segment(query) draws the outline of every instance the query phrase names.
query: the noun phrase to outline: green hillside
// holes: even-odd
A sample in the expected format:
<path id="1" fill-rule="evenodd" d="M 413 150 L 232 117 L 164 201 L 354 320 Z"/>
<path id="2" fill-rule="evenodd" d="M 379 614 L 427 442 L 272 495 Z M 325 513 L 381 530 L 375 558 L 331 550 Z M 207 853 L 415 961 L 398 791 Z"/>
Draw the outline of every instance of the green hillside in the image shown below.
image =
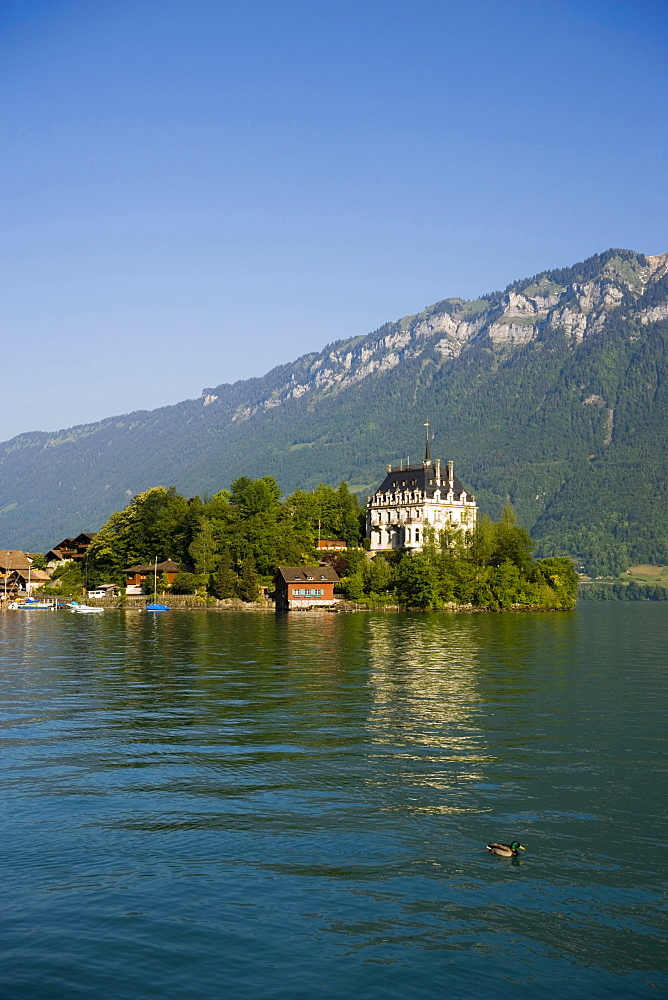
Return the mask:
<path id="1" fill-rule="evenodd" d="M 482 510 L 496 518 L 509 500 L 537 540 L 539 555 L 574 555 L 593 576 L 619 572 L 631 563 L 668 563 L 667 432 L 668 256 L 648 258 L 631 251 L 612 250 L 569 268 L 539 274 L 472 302 L 449 299 L 365 336 L 331 345 L 257 379 L 206 389 L 203 398 L 50 434 L 24 434 L 0 447 L 0 541 L 4 546 L 46 549 L 62 536 L 99 527 L 112 511 L 124 508 L 130 496 L 157 484 L 173 484 L 186 495 L 214 493 L 240 476 L 273 475 L 285 492 L 345 480 L 363 494 L 382 480 L 385 463 L 420 454 L 423 422 L 428 419 L 435 433 L 433 453 L 454 461 L 458 475 L 475 493 Z"/>

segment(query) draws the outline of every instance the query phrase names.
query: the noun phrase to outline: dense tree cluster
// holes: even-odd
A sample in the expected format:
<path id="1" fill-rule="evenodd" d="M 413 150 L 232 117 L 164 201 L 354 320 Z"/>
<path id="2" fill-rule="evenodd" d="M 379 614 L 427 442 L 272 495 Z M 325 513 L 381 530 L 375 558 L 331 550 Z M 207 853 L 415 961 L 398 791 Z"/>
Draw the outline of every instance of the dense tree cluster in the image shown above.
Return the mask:
<path id="1" fill-rule="evenodd" d="M 260 584 L 269 584 L 278 565 L 304 565 L 318 560 L 317 537 L 346 539 L 347 552 L 328 556 L 341 574 L 340 595 L 350 600 L 381 604 L 389 601 L 416 608 L 438 608 L 454 603 L 493 609 L 509 609 L 515 606 L 558 609 L 573 607 L 579 582 L 571 559 L 561 557 L 536 560 L 532 553 L 534 544 L 528 531 L 517 524 L 512 507 L 507 507 L 498 523 L 482 517 L 473 533 L 427 531 L 423 551 L 382 553 L 371 559 L 363 544 L 363 510 L 344 482 L 336 489 L 322 484 L 311 492 L 298 490 L 285 499 L 272 476 L 258 478 L 240 477 L 228 491 L 222 491 L 209 498 L 184 498 L 174 488 L 156 487 L 137 495 L 123 511 L 114 514 L 96 535 L 82 564 L 70 564 L 58 571 L 60 593 L 106 582 L 125 583 L 125 569 L 136 564 L 148 565 L 173 558 L 181 567 L 171 586 L 172 594 L 206 594 L 221 599 L 257 600 Z M 158 591 L 169 588 L 166 576 L 158 578 Z M 145 581 L 145 593 L 153 593 L 153 575 Z"/>
<path id="2" fill-rule="evenodd" d="M 369 563 L 361 553 L 349 557 L 347 571 L 342 580 L 342 589 L 347 598 L 357 601 L 368 598 L 382 603 L 392 596 L 403 605 L 420 608 L 439 608 L 455 603 L 500 610 L 520 606 L 553 609 L 573 608 L 577 594 L 578 578 L 572 560 L 562 557 L 535 560 L 532 555 L 533 543 L 528 532 L 516 524 L 512 509 L 508 506 L 497 523 L 482 517 L 472 535 L 444 532 L 437 538 L 433 531 L 422 551 L 385 555 L 379 554 Z"/>
<path id="3" fill-rule="evenodd" d="M 284 500 L 273 476 L 257 478 L 242 477 L 236 480 L 229 491 L 220 491 L 210 498 L 184 498 L 174 488 L 156 487 L 137 495 L 123 511 L 113 514 L 96 535 L 89 549 L 83 570 L 88 587 L 104 582 L 125 582 L 124 570 L 133 565 L 173 559 L 182 567 L 171 588 L 176 594 L 190 594 L 204 590 L 219 598 L 238 597 L 247 601 L 256 599 L 260 582 L 268 583 L 277 566 L 313 561 L 317 536 L 343 538 L 354 547 L 361 539 L 360 504 L 344 482 L 336 488 L 321 485 L 309 493 L 299 490 Z M 154 582 L 152 578 L 145 584 L 152 593 Z"/>

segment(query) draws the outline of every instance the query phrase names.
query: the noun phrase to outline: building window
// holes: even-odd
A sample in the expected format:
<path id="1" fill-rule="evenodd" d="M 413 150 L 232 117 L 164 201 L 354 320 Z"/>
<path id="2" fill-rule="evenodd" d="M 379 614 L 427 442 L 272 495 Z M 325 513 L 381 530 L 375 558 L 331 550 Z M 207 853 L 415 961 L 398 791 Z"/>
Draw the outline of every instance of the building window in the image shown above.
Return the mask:
<path id="1" fill-rule="evenodd" d="M 415 532 L 415 541 L 418 542 L 419 542 L 419 529 L 416 529 Z"/>

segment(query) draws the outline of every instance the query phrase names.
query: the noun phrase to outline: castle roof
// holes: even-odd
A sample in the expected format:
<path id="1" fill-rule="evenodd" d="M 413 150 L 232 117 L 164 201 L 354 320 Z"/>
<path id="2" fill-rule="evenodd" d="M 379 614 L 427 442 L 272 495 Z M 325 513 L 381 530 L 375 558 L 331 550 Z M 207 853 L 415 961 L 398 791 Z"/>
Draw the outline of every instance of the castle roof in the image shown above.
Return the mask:
<path id="1" fill-rule="evenodd" d="M 436 491 L 440 490 L 441 496 L 445 497 L 449 493 L 448 463 L 437 460 L 432 460 L 404 467 L 392 467 L 374 494 L 392 493 L 418 490 L 429 498 L 433 498 Z M 472 494 L 453 472 L 453 494 L 455 499 L 459 499 L 462 492 L 466 492 L 468 497 L 472 498 Z"/>

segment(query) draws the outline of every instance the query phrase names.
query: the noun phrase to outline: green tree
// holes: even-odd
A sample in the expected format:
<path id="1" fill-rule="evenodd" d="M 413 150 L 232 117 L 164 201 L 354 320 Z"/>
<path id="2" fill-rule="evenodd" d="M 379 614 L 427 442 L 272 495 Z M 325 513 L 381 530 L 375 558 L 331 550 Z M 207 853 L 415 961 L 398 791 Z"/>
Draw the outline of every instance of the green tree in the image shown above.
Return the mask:
<path id="1" fill-rule="evenodd" d="M 521 570 L 526 571 L 532 563 L 532 553 L 534 546 L 530 533 L 516 524 L 514 509 L 509 505 L 504 508 L 501 520 L 494 525 L 494 535 L 492 551 L 488 561 L 493 566 L 499 566 L 506 561 L 510 561 Z"/>
<path id="2" fill-rule="evenodd" d="M 343 482 L 338 487 L 337 494 L 340 528 L 337 537 L 341 537 L 351 546 L 359 544 L 361 535 L 360 526 L 360 505 L 357 497 L 350 493 L 347 483 Z"/>
<path id="3" fill-rule="evenodd" d="M 219 566 L 212 576 L 211 581 L 211 589 L 215 597 L 219 599 L 229 599 L 237 596 L 238 590 L 239 579 L 233 568 L 231 553 L 228 548 L 224 549 L 220 559 Z"/>
<path id="4" fill-rule="evenodd" d="M 244 558 L 241 565 L 237 587 L 237 592 L 240 599 L 247 602 L 252 602 L 257 600 L 259 587 L 258 578 L 256 572 L 255 562 L 252 555 L 248 554 Z"/>
<path id="5" fill-rule="evenodd" d="M 428 609 L 439 606 L 438 580 L 435 567 L 431 559 L 423 553 L 407 552 L 398 567 L 397 582 L 397 592 L 400 598 L 409 606 Z"/>
<path id="6" fill-rule="evenodd" d="M 171 587 L 172 593 L 182 595 L 191 595 L 195 594 L 200 583 L 200 577 L 196 574 L 185 571 L 180 571 L 176 576 Z"/>
<path id="7" fill-rule="evenodd" d="M 218 560 L 218 547 L 212 522 L 203 516 L 199 522 L 198 530 L 188 548 L 188 553 L 194 564 L 195 571 L 199 574 L 211 574 Z"/>
<path id="8" fill-rule="evenodd" d="M 491 575 L 490 585 L 496 606 L 509 610 L 517 602 L 522 581 L 519 568 L 515 563 L 508 559 L 494 568 Z"/>
<path id="9" fill-rule="evenodd" d="M 539 581 L 542 579 L 552 592 L 555 607 L 567 608 L 572 606 L 577 596 L 579 579 L 572 560 L 566 557 L 552 557 L 536 561 L 536 576 Z"/>
<path id="10" fill-rule="evenodd" d="M 340 581 L 340 589 L 346 599 L 352 601 L 359 601 L 363 599 L 364 595 L 364 579 L 361 571 L 356 571 L 350 575 L 342 577 Z"/>
<path id="11" fill-rule="evenodd" d="M 386 594 L 393 585 L 395 576 L 393 568 L 381 554 L 377 554 L 372 560 L 365 562 L 363 570 L 364 590 L 371 595 L 379 595 Z"/>
<path id="12" fill-rule="evenodd" d="M 490 564 L 495 547 L 496 541 L 496 529 L 491 519 L 484 515 L 477 519 L 476 526 L 471 536 L 469 546 L 469 559 L 477 566 L 485 566 Z"/>
<path id="13" fill-rule="evenodd" d="M 280 489 L 272 476 L 267 476 L 254 480 L 244 475 L 232 483 L 230 495 L 230 503 L 237 511 L 242 518 L 248 518 L 260 515 L 268 516 L 278 512 L 281 495 Z"/>

